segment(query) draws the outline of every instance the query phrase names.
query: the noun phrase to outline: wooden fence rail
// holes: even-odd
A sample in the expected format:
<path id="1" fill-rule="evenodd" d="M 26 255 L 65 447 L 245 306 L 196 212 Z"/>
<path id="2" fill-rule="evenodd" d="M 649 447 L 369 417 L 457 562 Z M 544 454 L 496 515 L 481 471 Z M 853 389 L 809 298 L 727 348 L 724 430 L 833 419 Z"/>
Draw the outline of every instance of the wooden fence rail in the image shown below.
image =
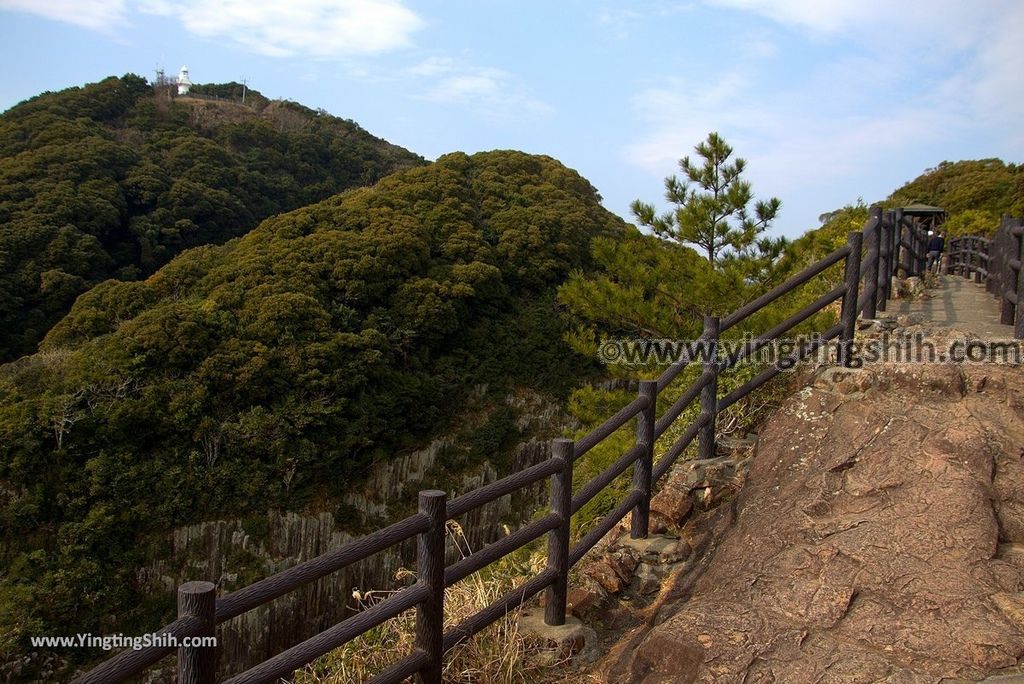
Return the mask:
<path id="1" fill-rule="evenodd" d="M 417 513 L 338 548 L 217 599 L 213 583 L 192 581 L 179 587 L 179 619 L 158 631 L 181 638 L 215 635 L 215 626 L 297 588 L 411 538 L 417 539 L 416 582 L 330 628 L 225 681 L 229 684 L 272 683 L 406 610 L 416 608 L 416 649 L 370 680 L 376 684 L 400 682 L 414 675 L 420 683 L 440 684 L 444 653 L 544 590 L 546 623 L 553 625 L 565 624 L 569 570 L 616 525 L 631 513 L 630 536 L 646 538 L 653 487 L 695 439 L 702 459 L 715 455 L 715 427 L 718 414 L 782 372 L 783 363 L 776 363 L 722 397 L 718 395 L 718 377 L 836 301 L 842 301 L 840 321 L 787 360 L 796 363 L 837 337 L 839 360 L 849 365 L 858 313 L 869 316 L 884 310 L 892 278 L 900 267 L 907 273 L 923 273 L 925 230 L 896 211 L 874 208 L 863 231 L 850 232 L 845 245 L 724 318 L 706 317 L 700 339 L 702 372 L 659 419 L 656 414 L 659 395 L 691 362 L 680 358 L 653 381 L 640 382 L 638 397 L 580 440 L 554 439 L 549 459 L 450 500 L 443 491 L 421 491 Z M 446 521 L 547 478 L 550 482 L 550 512 L 446 568 L 444 530 Z M 543 536 L 547 536 L 547 562 L 545 570 L 449 631 L 443 631 L 444 589 Z M 844 282 L 724 359 L 715 352 L 722 333 L 841 262 L 844 266 Z M 605 470 L 573 491 L 573 464 L 587 452 L 636 417 L 636 442 Z M 130 679 L 175 650 L 168 646 L 121 652 L 75 680 L 77 684 L 117 683 Z M 632 491 L 586 535 L 571 547 L 570 516 L 632 467 Z M 216 647 L 178 648 L 177 681 L 192 684 L 212 684 L 217 676 Z M 672 446 L 655 462 L 654 445 L 692 402 L 699 400 L 701 414 L 684 428 Z M 1014 266 L 1020 293 L 1020 255 Z"/>
<path id="2" fill-rule="evenodd" d="M 973 235 L 956 238 L 950 241 L 947 269 L 947 273 L 960 275 L 966 278 L 974 277 L 975 282 L 985 284 L 987 291 L 997 297 L 1000 307 L 1000 323 L 1014 327 L 1014 339 L 1024 339 L 1024 275 L 1021 265 L 1024 260 L 1024 219 L 1003 216 L 998 230 L 992 240 Z"/>

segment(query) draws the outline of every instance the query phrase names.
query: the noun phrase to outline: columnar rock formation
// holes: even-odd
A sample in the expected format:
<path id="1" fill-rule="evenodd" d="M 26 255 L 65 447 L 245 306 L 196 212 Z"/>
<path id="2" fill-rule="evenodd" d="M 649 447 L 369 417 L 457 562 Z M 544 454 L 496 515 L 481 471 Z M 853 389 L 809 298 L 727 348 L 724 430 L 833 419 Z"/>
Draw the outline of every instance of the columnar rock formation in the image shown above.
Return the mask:
<path id="1" fill-rule="evenodd" d="M 170 536 L 168 555 L 145 568 L 140 579 L 158 591 L 173 592 L 180 582 L 199 579 L 212 581 L 227 589 L 242 586 L 337 548 L 360 535 L 349 531 L 354 521 L 338 519 L 330 512 L 304 514 L 271 511 L 258 518 L 215 520 L 179 528 Z M 415 539 L 287 594 L 220 627 L 220 666 L 224 672 L 237 672 L 266 659 L 350 615 L 357 603 L 351 595 L 355 588 L 364 593 L 397 589 L 396 571 L 415 564 Z M 345 496 L 344 505 L 359 519 L 393 521 L 414 512 L 416 489 L 439 486 L 438 461 L 451 440 L 443 435 L 422 449 L 395 456 L 370 468 L 363 485 Z M 512 471 L 524 469 L 550 457 L 549 436 L 571 429 L 567 418 L 554 402 L 522 389 L 505 397 L 508 404 L 518 411 L 518 426 L 529 437 L 514 447 L 508 466 Z M 503 535 L 503 525 L 518 526 L 548 497 L 543 481 L 514 500 L 510 495 L 470 513 L 461 521 L 469 546 L 476 549 Z M 508 474 L 497 470 L 488 460 L 456 473 L 444 473 L 444 487 L 454 495 L 468 491 Z M 170 673 L 156 671 L 150 680 L 163 681 Z"/>

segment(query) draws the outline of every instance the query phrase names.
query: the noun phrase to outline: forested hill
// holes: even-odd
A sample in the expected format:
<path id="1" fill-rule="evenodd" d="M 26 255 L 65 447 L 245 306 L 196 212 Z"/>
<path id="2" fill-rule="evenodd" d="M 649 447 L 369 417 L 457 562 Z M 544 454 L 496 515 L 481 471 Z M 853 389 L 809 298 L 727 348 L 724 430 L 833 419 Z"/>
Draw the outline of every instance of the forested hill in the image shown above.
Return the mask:
<path id="1" fill-rule="evenodd" d="M 895 191 L 886 202 L 886 206 L 901 206 L 914 202 L 920 202 L 944 208 L 950 214 L 946 228 L 952 235 L 992 235 L 998 227 L 1001 214 L 1019 216 L 1024 213 L 1024 166 L 1006 163 L 999 159 L 983 159 L 941 163 Z"/>
<path id="2" fill-rule="evenodd" d="M 250 90 L 243 105 L 232 100 L 233 84 L 200 86 L 197 93 L 228 98 L 219 100 L 171 96 L 168 89 L 157 92 L 142 78 L 131 74 L 85 86 L 37 96 L 0 114 L 0 362 L 31 352 L 50 327 L 65 314 L 77 296 L 105 278 L 134 279 L 148 275 L 185 248 L 224 241 L 245 233 L 266 217 L 315 202 L 351 187 L 371 184 L 394 170 L 426 163 L 420 157 L 367 133 L 356 124 L 288 102 L 269 100 Z"/>
<path id="3" fill-rule="evenodd" d="M 887 198 L 876 203 L 887 209 L 922 203 L 943 208 L 948 212 L 948 219 L 942 228 L 951 235 L 993 235 L 998 228 L 1001 215 L 1021 216 L 1024 212 L 1024 166 L 995 159 L 944 161 L 893 191 Z M 868 207 L 862 201 L 821 215 L 822 227 L 805 233 L 788 248 L 789 255 L 809 263 L 845 243 L 848 232 L 860 229 L 868 217 Z"/>
<path id="4" fill-rule="evenodd" d="M 332 506 L 370 463 L 420 443 L 456 412 L 472 388 L 532 387 L 549 391 L 578 380 L 584 363 L 567 348 L 554 300 L 556 288 L 573 269 L 589 269 L 592 238 L 624 234 L 626 224 L 602 207 L 596 191 L 585 179 L 550 158 L 511 152 L 448 155 L 425 167 L 398 172 L 368 188 L 352 190 L 318 204 L 268 219 L 246 235 L 222 245 L 189 249 L 142 282 L 106 281 L 79 298 L 70 314 L 48 334 L 40 352 L 0 367 L 0 540 L 0 650 L 24 648 L 23 634 L 125 631 L 142 609 L 134 574 L 144 559 L 159 552 L 159 533 L 217 515 Z M 486 442 L 481 456 L 495 457 L 497 443 Z"/>

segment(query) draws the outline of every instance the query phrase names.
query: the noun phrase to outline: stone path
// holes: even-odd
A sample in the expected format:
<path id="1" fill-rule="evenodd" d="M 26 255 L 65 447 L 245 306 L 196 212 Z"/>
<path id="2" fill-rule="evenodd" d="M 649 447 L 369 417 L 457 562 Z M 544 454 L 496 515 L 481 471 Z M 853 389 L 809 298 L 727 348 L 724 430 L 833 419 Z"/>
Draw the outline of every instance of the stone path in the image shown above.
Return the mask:
<path id="1" fill-rule="evenodd" d="M 971 333 L 984 340 L 1013 340 L 1013 326 L 999 324 L 999 305 L 995 296 L 985 291 L 984 286 L 961 276 L 946 275 L 940 277 L 939 285 L 926 291 L 925 296 L 912 299 L 895 300 L 890 302 L 886 313 L 897 314 L 919 313 L 933 323 Z"/>

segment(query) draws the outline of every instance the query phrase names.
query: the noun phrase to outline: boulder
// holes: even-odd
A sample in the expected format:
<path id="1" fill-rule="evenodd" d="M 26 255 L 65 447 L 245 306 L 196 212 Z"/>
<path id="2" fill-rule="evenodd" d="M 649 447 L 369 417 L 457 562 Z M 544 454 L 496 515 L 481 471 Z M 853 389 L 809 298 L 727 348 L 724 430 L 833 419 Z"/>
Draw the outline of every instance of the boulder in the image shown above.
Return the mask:
<path id="1" fill-rule="evenodd" d="M 678 528 L 684 524 L 692 511 L 693 505 L 689 489 L 665 486 L 651 501 L 651 519 L 654 526 L 650 532 L 659 533 L 671 528 Z"/>

